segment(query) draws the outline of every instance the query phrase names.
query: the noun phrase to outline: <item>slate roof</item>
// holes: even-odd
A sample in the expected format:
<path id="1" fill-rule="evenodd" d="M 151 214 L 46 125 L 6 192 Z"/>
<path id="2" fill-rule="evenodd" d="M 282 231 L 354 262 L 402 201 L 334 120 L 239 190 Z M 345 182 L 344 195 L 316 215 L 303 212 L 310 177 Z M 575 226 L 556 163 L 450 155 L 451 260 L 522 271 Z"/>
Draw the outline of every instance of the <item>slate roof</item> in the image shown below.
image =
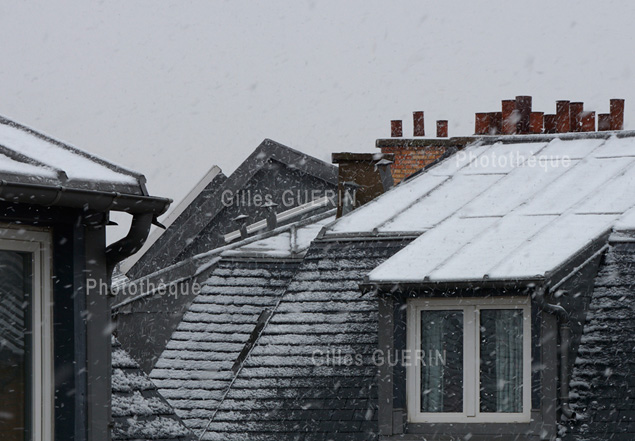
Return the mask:
<path id="1" fill-rule="evenodd" d="M 359 284 L 367 272 L 400 249 L 405 243 L 392 241 L 380 244 L 369 242 L 314 242 L 274 311 L 272 316 L 224 399 L 216 412 L 202 413 L 196 428 L 208 426 L 202 440 L 372 440 L 377 438 L 377 369 L 372 363 L 371 354 L 377 347 L 377 297 L 360 295 Z M 363 354 L 363 359 L 351 366 L 329 364 L 320 366 L 313 363 L 312 356 L 316 350 L 336 354 Z"/>
<path id="2" fill-rule="evenodd" d="M 5 181 L 27 184 L 40 184 L 50 186 L 61 186 L 71 189 L 83 189 L 118 192 L 135 195 L 147 195 L 144 176 L 87 153 L 4 117 L 0 117 L 0 174 Z"/>
<path id="3" fill-rule="evenodd" d="M 479 141 L 339 220 L 326 235 L 332 237 L 344 237 L 353 235 L 378 236 L 419 236 L 411 245 L 371 272 L 369 278 L 371 282 L 388 285 L 396 282 L 423 283 L 494 280 L 540 280 L 564 265 L 571 257 L 617 224 L 624 228 L 634 228 L 635 192 L 635 132 L 622 132 L 619 137 L 607 134 L 574 136 L 567 140 L 543 136 L 506 138 L 497 142 Z"/>
<path id="4" fill-rule="evenodd" d="M 271 231 L 263 231 L 258 234 L 209 251 L 185 260 L 132 282 L 123 280 L 112 289 L 116 289 L 117 299 L 112 309 L 117 318 L 117 327 L 121 330 L 120 341 L 133 357 L 137 359 L 145 372 L 151 371 L 181 319 L 198 293 L 195 289 L 206 281 L 221 259 L 258 259 L 282 261 L 301 259 L 312 241 L 325 225 L 333 222 L 335 210 L 330 210 L 305 219 L 300 216 L 294 223 L 283 225 Z M 164 294 L 157 287 L 166 287 Z M 178 295 L 170 295 L 174 291 Z"/>
<path id="5" fill-rule="evenodd" d="M 297 263 L 269 263 L 221 261 L 189 308 L 150 375 L 164 395 L 173 406 L 186 425 L 199 435 L 231 384 L 234 374 L 232 367 L 245 347 L 263 311 L 274 307 L 285 290 L 297 267 Z"/>
<path id="6" fill-rule="evenodd" d="M 238 367 L 250 349 L 258 333 L 281 298 L 311 242 L 325 225 L 333 221 L 335 213 L 331 212 L 295 224 L 282 227 L 258 240 L 251 238 L 232 245 L 222 252 L 218 252 L 212 272 L 203 284 L 201 292 L 192 301 L 151 373 L 151 377 L 188 426 L 197 434 L 202 431 L 233 381 Z"/>
<path id="7" fill-rule="evenodd" d="M 135 279 L 193 256 L 225 244 L 224 235 L 237 227 L 233 219 L 240 214 L 248 214 L 252 220 L 265 218 L 266 209 L 252 197 L 256 194 L 269 195 L 274 202 L 279 204 L 278 212 L 308 202 L 314 198 L 311 191 L 322 196 L 327 189 L 335 193 L 337 186 L 337 167 L 266 138 L 255 150 L 228 178 L 212 182 L 208 188 L 211 192 L 208 196 L 195 199 L 191 204 L 193 208 L 185 211 L 173 224 L 126 273 L 131 279 Z M 286 191 L 293 191 L 293 197 L 285 201 L 282 195 Z M 322 211 L 328 210 L 331 206 L 323 207 Z M 312 211 L 307 217 L 320 211 Z"/>
<path id="8" fill-rule="evenodd" d="M 188 441 L 193 439 L 192 434 L 175 414 L 172 408 L 162 396 L 158 393 L 155 385 L 141 370 L 138 365 L 123 349 L 118 341 L 113 336 L 112 341 L 112 413 L 114 424 L 112 431 L 112 437 L 113 441 L 126 440 L 137 440 Z"/>
<path id="9" fill-rule="evenodd" d="M 572 407 L 579 415 L 579 419 L 568 431 L 564 441 L 629 441 L 635 438 L 635 380 L 633 376 L 635 369 L 635 253 L 635 241 L 613 243 L 608 250 L 595 282 L 595 287 L 589 307 L 589 311 L 571 380 Z"/>

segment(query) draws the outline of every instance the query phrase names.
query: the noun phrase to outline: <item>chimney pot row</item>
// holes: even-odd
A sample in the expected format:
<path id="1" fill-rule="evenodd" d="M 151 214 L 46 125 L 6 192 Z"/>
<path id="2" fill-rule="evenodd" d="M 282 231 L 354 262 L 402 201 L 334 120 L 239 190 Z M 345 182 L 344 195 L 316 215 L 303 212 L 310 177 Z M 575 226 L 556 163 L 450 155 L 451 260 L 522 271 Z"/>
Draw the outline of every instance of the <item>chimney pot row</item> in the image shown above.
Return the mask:
<path id="1" fill-rule="evenodd" d="M 596 122 L 596 112 L 584 111 L 584 102 L 571 102 L 567 100 L 556 101 L 556 114 L 546 114 L 532 111 L 532 96 L 518 96 L 512 100 L 502 100 L 502 112 L 481 112 L 475 114 L 475 135 L 492 135 L 501 134 L 505 135 L 520 134 L 527 134 L 581 132 L 590 132 L 595 131 Z M 610 114 L 598 114 L 597 119 L 597 131 L 623 130 L 624 124 L 624 99 L 610 99 Z"/>
<path id="2" fill-rule="evenodd" d="M 549 115 L 544 115 L 544 133 L 551 134 L 556 133 L 556 115 L 554 114 L 547 114 Z"/>
<path id="3" fill-rule="evenodd" d="M 536 134 L 541 134 L 543 129 L 544 121 L 544 112 L 530 112 L 529 129 L 529 133 Z"/>

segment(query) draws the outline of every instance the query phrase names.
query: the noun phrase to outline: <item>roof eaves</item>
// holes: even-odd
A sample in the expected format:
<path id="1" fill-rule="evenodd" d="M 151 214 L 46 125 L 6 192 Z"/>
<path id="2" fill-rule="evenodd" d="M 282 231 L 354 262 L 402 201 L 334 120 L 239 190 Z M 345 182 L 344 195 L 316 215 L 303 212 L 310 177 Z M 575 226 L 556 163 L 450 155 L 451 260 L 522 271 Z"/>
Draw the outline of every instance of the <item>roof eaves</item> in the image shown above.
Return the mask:
<path id="1" fill-rule="evenodd" d="M 612 231 L 610 227 L 587 244 L 587 245 L 576 252 L 568 259 L 560 265 L 552 270 L 547 272 L 545 275 L 548 284 L 552 290 L 558 287 L 580 268 L 584 266 L 588 261 L 593 259 L 597 254 L 602 253 L 606 250 Z"/>
<path id="2" fill-rule="evenodd" d="M 338 218 L 334 221 L 324 226 L 317 238 L 322 242 L 343 241 L 374 241 L 397 240 L 414 240 L 426 231 L 416 232 L 411 231 L 395 232 L 381 232 L 375 231 L 369 232 L 331 233 L 328 231 L 331 226 L 339 220 Z"/>
<path id="3" fill-rule="evenodd" d="M 16 203 L 47 206 L 60 206 L 101 212 L 110 211 L 120 211 L 132 214 L 152 214 L 158 216 L 164 213 L 172 201 L 172 199 L 133 194 L 126 194 L 115 191 L 105 191 L 90 189 L 69 188 L 64 186 L 2 181 L 0 183 L 0 200 Z"/>
<path id="4" fill-rule="evenodd" d="M 471 290 L 491 288 L 496 289 L 517 289 L 526 288 L 542 284 L 547 280 L 544 276 L 536 275 L 537 276 L 526 278 L 492 279 L 487 278 L 468 280 L 448 280 L 432 281 L 426 280 L 405 282 L 396 280 L 375 282 L 367 281 L 360 283 L 359 287 L 363 293 L 374 292 L 385 294 L 416 292 L 431 292 L 461 290 Z"/>
<path id="5" fill-rule="evenodd" d="M 508 289 L 529 287 L 540 284 L 545 284 L 555 289 L 599 254 L 605 251 L 612 230 L 608 229 L 557 267 L 547 272 L 543 275 L 539 274 L 531 277 L 521 278 L 503 278 L 491 279 L 486 277 L 479 279 L 430 280 L 426 278 L 422 280 L 405 281 L 401 280 L 393 280 L 371 281 L 367 279 L 359 285 L 362 292 L 401 293 L 415 291 L 444 291 L 460 289 L 476 289 L 493 288 Z"/>

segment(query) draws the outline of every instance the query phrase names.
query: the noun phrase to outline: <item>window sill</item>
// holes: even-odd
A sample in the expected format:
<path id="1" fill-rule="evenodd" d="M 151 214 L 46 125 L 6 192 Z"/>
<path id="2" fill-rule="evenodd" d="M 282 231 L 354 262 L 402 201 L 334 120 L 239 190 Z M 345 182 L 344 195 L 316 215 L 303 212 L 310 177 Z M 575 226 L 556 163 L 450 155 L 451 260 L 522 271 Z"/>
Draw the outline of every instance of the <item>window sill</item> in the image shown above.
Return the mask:
<path id="1" fill-rule="evenodd" d="M 554 433 L 553 428 L 546 427 L 542 424 L 539 411 L 532 411 L 530 422 L 524 423 L 408 423 L 404 425 L 404 433 L 390 436 L 385 435 L 379 438 L 383 440 L 429 440 L 433 436 L 435 441 L 463 441 L 466 434 L 471 434 L 470 441 L 490 441 L 494 436 L 498 440 L 504 441 L 508 440 L 521 441 L 539 441 L 541 433 Z"/>

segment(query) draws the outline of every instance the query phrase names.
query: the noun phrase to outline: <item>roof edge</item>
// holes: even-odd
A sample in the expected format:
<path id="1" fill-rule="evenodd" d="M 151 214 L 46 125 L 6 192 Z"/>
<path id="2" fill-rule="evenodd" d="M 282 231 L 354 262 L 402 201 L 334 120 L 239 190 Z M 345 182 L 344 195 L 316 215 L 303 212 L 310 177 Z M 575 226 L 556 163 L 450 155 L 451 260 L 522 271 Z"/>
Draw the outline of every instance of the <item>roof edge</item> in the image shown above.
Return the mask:
<path id="1" fill-rule="evenodd" d="M 359 284 L 359 286 L 363 293 L 374 292 L 385 294 L 401 293 L 411 291 L 437 291 L 442 290 L 446 291 L 451 289 L 502 288 L 508 289 L 513 288 L 526 288 L 545 283 L 546 278 L 542 276 L 537 276 L 529 278 L 489 279 L 482 279 L 447 281 L 428 281 L 424 280 L 418 281 L 401 282 L 397 281 L 365 281 Z"/>
<path id="2" fill-rule="evenodd" d="M 46 206 L 60 206 L 101 212 L 110 211 L 120 211 L 132 214 L 151 214 L 158 216 L 165 212 L 173 200 L 166 198 L 94 190 L 69 188 L 62 186 L 49 186 L 40 184 L 20 183 L 15 183 L 2 180 L 0 184 L 0 201 Z"/>

